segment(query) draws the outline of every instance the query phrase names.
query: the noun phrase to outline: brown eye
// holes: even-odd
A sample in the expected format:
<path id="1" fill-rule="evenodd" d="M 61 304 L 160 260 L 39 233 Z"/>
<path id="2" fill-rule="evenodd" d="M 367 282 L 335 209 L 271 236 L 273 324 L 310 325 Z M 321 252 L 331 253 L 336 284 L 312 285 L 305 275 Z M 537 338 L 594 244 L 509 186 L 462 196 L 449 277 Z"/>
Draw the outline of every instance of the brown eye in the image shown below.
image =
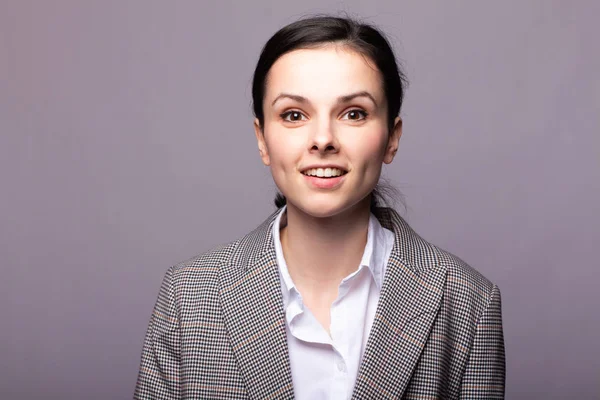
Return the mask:
<path id="1" fill-rule="evenodd" d="M 366 118 L 368 114 L 364 111 L 359 109 L 353 109 L 344 114 L 347 118 L 342 118 L 345 119 L 357 121 L 362 120 Z"/>
<path id="2" fill-rule="evenodd" d="M 298 122 L 303 120 L 304 116 L 301 112 L 295 111 L 289 111 L 282 114 L 281 113 L 281 118 L 285 120 L 285 121 L 294 122 Z"/>

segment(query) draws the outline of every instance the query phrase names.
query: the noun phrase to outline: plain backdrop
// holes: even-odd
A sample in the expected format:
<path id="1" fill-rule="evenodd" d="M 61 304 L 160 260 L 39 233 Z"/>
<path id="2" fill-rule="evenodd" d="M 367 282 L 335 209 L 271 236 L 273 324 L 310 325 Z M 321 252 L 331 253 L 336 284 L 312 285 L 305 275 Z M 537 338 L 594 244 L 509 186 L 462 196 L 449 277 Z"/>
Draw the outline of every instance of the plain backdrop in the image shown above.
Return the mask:
<path id="1" fill-rule="evenodd" d="M 495 283 L 502 290 L 507 366 L 507 399 L 600 399 L 600 252 L 600 26 L 600 1 L 298 1 L 0 1 L 0 399 L 129 399 L 133 394 L 145 332 L 163 275 L 169 266 L 248 233 L 274 211 L 272 201 L 275 190 L 269 170 L 260 163 L 252 126 L 251 77 L 262 46 L 277 29 L 305 15 L 324 12 L 345 13 L 375 24 L 388 34 L 410 81 L 402 113 L 405 128 L 397 158 L 383 173 L 404 195 L 406 210 L 398 203 L 400 212 L 421 236 L 461 257 Z"/>

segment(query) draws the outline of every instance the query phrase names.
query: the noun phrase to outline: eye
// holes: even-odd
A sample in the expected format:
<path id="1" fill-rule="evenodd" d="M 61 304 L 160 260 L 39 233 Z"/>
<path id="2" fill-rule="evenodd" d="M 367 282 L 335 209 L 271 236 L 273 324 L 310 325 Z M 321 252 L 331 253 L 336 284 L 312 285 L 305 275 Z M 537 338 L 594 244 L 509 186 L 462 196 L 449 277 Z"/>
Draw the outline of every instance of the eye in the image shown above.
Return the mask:
<path id="1" fill-rule="evenodd" d="M 359 109 L 352 109 L 345 113 L 343 119 L 351 120 L 355 121 L 359 121 L 367 118 L 368 114 L 368 113 L 363 110 Z"/>
<path id="2" fill-rule="evenodd" d="M 301 112 L 293 110 L 282 113 L 280 116 L 284 121 L 293 122 L 299 122 L 306 118 Z"/>

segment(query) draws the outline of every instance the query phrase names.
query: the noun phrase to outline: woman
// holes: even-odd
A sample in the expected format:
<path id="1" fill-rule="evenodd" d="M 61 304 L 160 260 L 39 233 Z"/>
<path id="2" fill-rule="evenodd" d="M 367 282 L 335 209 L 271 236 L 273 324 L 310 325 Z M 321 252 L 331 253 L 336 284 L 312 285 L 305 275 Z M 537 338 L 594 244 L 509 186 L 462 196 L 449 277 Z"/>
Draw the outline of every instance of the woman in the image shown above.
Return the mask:
<path id="1" fill-rule="evenodd" d="M 175 266 L 166 273 L 145 340 L 136 392 L 137 399 L 222 398 L 374 399 L 383 398 L 429 399 L 503 399 L 505 367 L 499 288 L 457 258 L 420 238 L 393 209 L 379 207 L 375 190 L 383 163 L 392 163 L 402 131 L 402 121 L 399 116 L 405 83 L 389 44 L 375 28 L 344 18 L 320 17 L 300 20 L 281 29 L 265 45 L 255 71 L 253 86 L 254 125 L 260 156 L 282 194 L 277 198 L 278 210 L 246 237 Z"/>

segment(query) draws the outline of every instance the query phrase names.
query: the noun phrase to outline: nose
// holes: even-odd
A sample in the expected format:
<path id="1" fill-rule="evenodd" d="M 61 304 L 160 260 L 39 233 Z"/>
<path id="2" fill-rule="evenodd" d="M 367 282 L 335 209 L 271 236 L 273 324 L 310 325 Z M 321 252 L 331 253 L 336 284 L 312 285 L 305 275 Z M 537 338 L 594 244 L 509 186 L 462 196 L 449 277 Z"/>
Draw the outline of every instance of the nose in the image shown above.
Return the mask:
<path id="1" fill-rule="evenodd" d="M 316 125 L 310 140 L 310 152 L 327 153 L 337 153 L 339 150 L 339 143 L 335 133 L 334 128 L 331 123 L 329 121 Z"/>

